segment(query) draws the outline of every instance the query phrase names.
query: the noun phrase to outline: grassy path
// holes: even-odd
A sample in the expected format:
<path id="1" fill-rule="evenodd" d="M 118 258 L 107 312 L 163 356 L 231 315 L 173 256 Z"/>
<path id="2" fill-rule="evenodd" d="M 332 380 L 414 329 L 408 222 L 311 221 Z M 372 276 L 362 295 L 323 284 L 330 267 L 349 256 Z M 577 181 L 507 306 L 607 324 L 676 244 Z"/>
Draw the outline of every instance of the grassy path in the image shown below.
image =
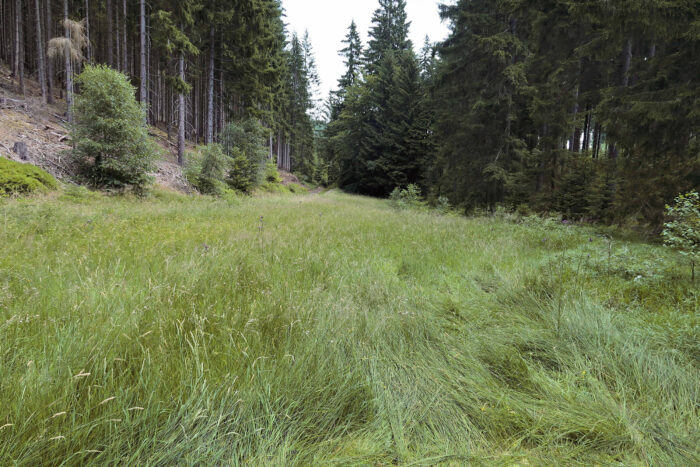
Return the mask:
<path id="1" fill-rule="evenodd" d="M 608 241 L 595 230 L 543 221 L 488 218 L 471 219 L 414 212 L 394 212 L 381 201 L 330 193 L 300 197 L 269 197 L 232 202 L 161 195 L 148 201 L 70 196 L 52 200 L 0 201 L 0 464 L 37 465 L 115 464 L 334 465 L 498 465 L 551 464 L 689 465 L 700 464 L 700 323 L 697 291 L 685 280 L 679 259 L 656 246 L 616 238 L 608 256 Z"/>

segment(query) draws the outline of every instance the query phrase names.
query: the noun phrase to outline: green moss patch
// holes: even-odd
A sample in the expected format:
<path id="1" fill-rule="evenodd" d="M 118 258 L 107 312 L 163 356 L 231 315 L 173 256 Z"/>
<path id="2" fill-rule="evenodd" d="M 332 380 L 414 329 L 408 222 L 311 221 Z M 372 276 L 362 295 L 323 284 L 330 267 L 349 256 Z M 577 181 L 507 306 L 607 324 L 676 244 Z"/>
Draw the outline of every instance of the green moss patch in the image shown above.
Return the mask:
<path id="1" fill-rule="evenodd" d="M 58 184 L 55 178 L 43 170 L 31 164 L 24 164 L 9 160 L 10 159 L 0 158 L 0 196 L 5 196 L 15 194 L 27 194 L 39 191 L 46 191 L 58 188 Z"/>

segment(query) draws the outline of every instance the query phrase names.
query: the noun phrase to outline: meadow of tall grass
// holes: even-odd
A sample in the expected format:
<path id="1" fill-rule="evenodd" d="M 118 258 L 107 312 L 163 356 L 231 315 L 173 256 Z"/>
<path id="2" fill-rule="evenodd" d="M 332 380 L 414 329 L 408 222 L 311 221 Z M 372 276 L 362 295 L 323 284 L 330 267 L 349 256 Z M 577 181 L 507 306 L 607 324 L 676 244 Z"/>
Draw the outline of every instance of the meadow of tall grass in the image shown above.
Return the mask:
<path id="1" fill-rule="evenodd" d="M 567 225 L 551 220 L 502 216 L 471 218 L 390 208 L 386 202 L 335 193 L 222 200 L 158 193 L 148 201 L 77 193 L 0 202 L 0 464 L 5 465 L 558 465 L 634 465 L 685 466 L 700 465 L 700 323 L 697 288 L 689 281 L 685 265 L 673 253 L 615 231 Z"/>

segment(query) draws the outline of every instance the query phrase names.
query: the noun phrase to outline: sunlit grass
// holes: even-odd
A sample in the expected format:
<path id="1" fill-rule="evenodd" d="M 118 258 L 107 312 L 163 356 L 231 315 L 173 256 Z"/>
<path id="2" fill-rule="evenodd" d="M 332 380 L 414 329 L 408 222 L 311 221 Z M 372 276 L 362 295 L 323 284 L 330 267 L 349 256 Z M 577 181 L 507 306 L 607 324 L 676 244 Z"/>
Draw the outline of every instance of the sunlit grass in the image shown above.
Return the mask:
<path id="1" fill-rule="evenodd" d="M 70 193 L 54 199 L 0 201 L 0 464 L 133 464 L 376 465 L 550 464 L 692 465 L 700 463 L 700 397 L 698 295 L 678 258 L 661 247 L 615 239 L 608 256 L 608 240 L 595 230 L 530 219 L 490 218 L 472 219 L 390 209 L 386 202 L 337 194 L 281 196 L 222 201 L 160 193 L 146 201 Z"/>

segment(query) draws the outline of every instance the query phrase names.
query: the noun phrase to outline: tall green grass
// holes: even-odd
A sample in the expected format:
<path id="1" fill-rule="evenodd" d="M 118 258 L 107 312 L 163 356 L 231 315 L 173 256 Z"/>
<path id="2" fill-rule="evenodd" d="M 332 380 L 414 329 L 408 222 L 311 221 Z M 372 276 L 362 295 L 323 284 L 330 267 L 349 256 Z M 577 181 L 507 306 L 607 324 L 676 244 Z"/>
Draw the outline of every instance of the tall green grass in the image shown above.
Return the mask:
<path id="1" fill-rule="evenodd" d="M 687 279 L 678 258 L 659 247 L 621 238 L 610 241 L 596 230 L 531 219 L 485 218 L 470 219 L 390 209 L 385 202 L 331 193 L 318 196 L 259 198 L 227 201 L 162 194 L 148 201 L 69 195 L 59 199 L 0 200 L 0 464 L 33 465 L 119 464 L 330 465 L 556 465 L 696 465 L 700 463 L 700 397 L 698 292 Z"/>

